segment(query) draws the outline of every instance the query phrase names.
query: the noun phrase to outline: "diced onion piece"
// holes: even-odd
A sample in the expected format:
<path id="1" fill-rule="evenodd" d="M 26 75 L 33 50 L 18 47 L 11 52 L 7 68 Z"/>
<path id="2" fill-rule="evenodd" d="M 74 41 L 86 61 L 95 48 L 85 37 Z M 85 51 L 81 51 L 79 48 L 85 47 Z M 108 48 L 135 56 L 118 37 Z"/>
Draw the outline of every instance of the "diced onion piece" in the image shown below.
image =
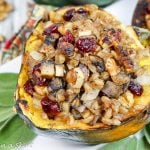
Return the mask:
<path id="1" fill-rule="evenodd" d="M 100 90 L 98 89 L 94 89 L 96 90 L 92 90 L 92 91 L 88 93 L 84 93 L 81 98 L 82 101 L 87 101 L 94 100 L 98 95 Z"/>
<path id="2" fill-rule="evenodd" d="M 42 61 L 44 56 L 42 56 L 44 55 L 36 51 L 32 51 L 30 54 L 32 58 L 36 60 L 37 61 Z"/>
<path id="3" fill-rule="evenodd" d="M 55 65 L 56 74 L 54 74 L 58 77 L 63 77 L 64 75 L 64 65 Z"/>
<path id="4" fill-rule="evenodd" d="M 46 63 L 42 63 L 40 69 L 41 67 L 41 75 L 47 77 L 48 78 L 52 78 L 54 76 L 55 72 L 54 68 L 54 64 L 49 62 L 44 62 Z"/>

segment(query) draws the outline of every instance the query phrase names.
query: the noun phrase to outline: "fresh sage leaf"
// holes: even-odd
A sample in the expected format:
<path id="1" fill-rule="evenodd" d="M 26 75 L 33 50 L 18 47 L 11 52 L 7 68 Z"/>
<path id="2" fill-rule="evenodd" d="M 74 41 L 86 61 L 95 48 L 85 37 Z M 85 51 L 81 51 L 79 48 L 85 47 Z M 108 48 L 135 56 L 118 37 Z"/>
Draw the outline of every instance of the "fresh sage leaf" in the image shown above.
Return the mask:
<path id="1" fill-rule="evenodd" d="M 0 74 L 0 150 L 15 150 L 22 146 L 27 144 L 33 140 L 35 138 L 36 134 L 32 132 L 24 122 L 20 119 L 18 115 L 13 112 L 12 107 L 13 109 L 14 102 L 13 97 L 14 99 L 14 93 L 16 88 L 17 78 L 18 75 L 17 74 L 9 73 L 2 73 L 4 74 Z"/>
<path id="2" fill-rule="evenodd" d="M 18 75 L 13 73 L 3 73 L 1 74 L 0 75 L 0 106 L 13 106 L 14 102 L 13 100 L 15 88 L 16 88 L 17 79 Z"/>
<path id="3" fill-rule="evenodd" d="M 144 129 L 144 134 L 148 143 L 150 144 L 150 122 Z"/>
<path id="4" fill-rule="evenodd" d="M 132 138 L 128 137 L 130 138 L 126 138 L 116 142 L 112 142 L 108 144 L 107 144 L 101 148 L 97 150 L 113 150 L 111 149 L 118 150 L 136 150 L 137 145 L 137 141 L 136 137 L 130 137 Z"/>
<path id="5" fill-rule="evenodd" d="M 35 138 L 36 134 L 33 133 L 23 121 L 24 120 L 22 120 L 17 116 L 15 116 L 3 129 L 0 133 L 0 145 L 4 145 L 6 146 L 4 150 L 11 150 L 13 149 L 9 149 L 9 145 L 11 144 L 13 148 L 14 147 L 15 149 L 16 144 L 20 143 L 18 144 L 21 146 L 22 146 L 29 143 L 30 142 Z M 8 144 L 8 148 L 7 146 Z"/>
<path id="6" fill-rule="evenodd" d="M 16 114 L 12 115 L 11 117 L 6 119 L 5 121 L 1 122 L 0 123 L 0 132 L 2 131 L 5 126 L 9 123 Z M 0 134 L 1 134 L 2 133 L 0 133 Z"/>
<path id="7" fill-rule="evenodd" d="M 14 111 L 13 113 L 12 107 L 0 107 L 0 122 L 2 122 L 15 115 Z"/>
<path id="8" fill-rule="evenodd" d="M 150 150 L 150 145 L 147 141 L 145 137 L 143 137 L 138 140 L 137 149 L 135 150 Z"/>

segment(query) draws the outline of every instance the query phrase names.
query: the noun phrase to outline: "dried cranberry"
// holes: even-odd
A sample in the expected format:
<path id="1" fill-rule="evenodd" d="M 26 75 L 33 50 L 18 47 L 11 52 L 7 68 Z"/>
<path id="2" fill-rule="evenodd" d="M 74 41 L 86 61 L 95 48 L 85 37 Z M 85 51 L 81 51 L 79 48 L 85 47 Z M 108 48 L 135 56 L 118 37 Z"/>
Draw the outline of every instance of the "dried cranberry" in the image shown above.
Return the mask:
<path id="1" fill-rule="evenodd" d="M 47 86 L 49 84 L 49 80 L 45 78 L 41 77 L 35 77 L 34 80 L 35 80 L 35 84 L 39 85 L 40 86 Z"/>
<path id="2" fill-rule="evenodd" d="M 41 64 L 40 63 L 36 65 L 33 67 L 33 69 L 32 73 L 33 79 L 36 85 L 45 86 L 47 86 L 49 82 L 49 80 L 40 76 L 41 71 L 40 68 Z"/>
<path id="3" fill-rule="evenodd" d="M 70 21 L 73 16 L 75 13 L 76 12 L 75 9 L 71 9 L 67 11 L 66 11 L 63 17 L 65 21 Z"/>
<path id="4" fill-rule="evenodd" d="M 73 44 L 75 41 L 75 39 L 73 35 L 70 31 L 67 31 L 65 35 L 62 37 L 61 41 L 66 42 Z"/>
<path id="5" fill-rule="evenodd" d="M 97 46 L 96 41 L 96 39 L 95 38 L 91 38 L 85 37 L 87 38 L 80 38 L 76 41 L 75 45 L 77 49 L 78 47 L 79 52 L 83 54 L 83 53 L 87 53 L 93 51 L 95 51 Z"/>
<path id="6" fill-rule="evenodd" d="M 88 13 L 89 12 L 82 8 L 79 8 L 76 12 L 79 14 L 83 15 L 87 15 Z"/>
<path id="7" fill-rule="evenodd" d="M 59 114 L 61 112 L 59 104 L 55 101 L 50 100 L 48 97 L 46 97 L 42 99 L 41 102 L 42 107 L 43 111 L 47 114 L 49 118 L 52 118 Z"/>
<path id="8" fill-rule="evenodd" d="M 59 24 L 54 24 L 50 26 L 42 33 L 45 35 L 50 36 L 52 32 L 53 33 L 59 33 L 58 28 Z"/>
<path id="9" fill-rule="evenodd" d="M 32 96 L 33 96 L 34 89 L 34 85 L 32 81 L 33 80 L 28 79 L 30 80 L 26 80 L 28 81 L 24 84 L 24 88 L 26 92 Z"/>
<path id="10" fill-rule="evenodd" d="M 41 63 L 38 64 L 33 67 L 33 69 L 32 74 L 37 75 L 35 74 L 42 72 L 40 71 Z"/>
<path id="11" fill-rule="evenodd" d="M 136 82 L 131 81 L 128 87 L 128 88 L 131 92 L 132 93 L 137 96 L 141 96 L 143 92 L 143 87 L 138 83 L 134 83 Z"/>
<path id="12" fill-rule="evenodd" d="M 113 29 L 110 29 L 108 33 L 111 37 L 112 35 L 112 40 L 117 41 L 119 41 L 120 43 L 121 39 L 121 30 L 119 29 L 116 30 L 112 28 Z"/>

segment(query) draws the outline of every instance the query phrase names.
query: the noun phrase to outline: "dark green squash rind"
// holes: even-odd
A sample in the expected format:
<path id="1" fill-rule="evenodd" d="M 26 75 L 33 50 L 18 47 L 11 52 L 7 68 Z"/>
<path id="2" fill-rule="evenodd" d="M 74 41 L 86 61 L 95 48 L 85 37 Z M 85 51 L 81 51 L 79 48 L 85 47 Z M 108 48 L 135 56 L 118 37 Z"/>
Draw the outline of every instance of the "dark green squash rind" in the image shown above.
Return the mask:
<path id="1" fill-rule="evenodd" d="M 124 121 L 121 126 L 111 126 L 108 128 L 101 129 L 85 130 L 75 130 L 77 129 L 69 130 L 56 130 L 41 128 L 37 127 L 31 120 L 24 115 L 19 105 L 19 101 L 17 100 L 15 107 L 19 115 L 35 132 L 42 135 L 45 135 L 58 138 L 69 140 L 77 142 L 81 142 L 87 144 L 95 144 L 109 142 L 115 141 L 129 136 L 135 133 L 144 127 L 150 120 L 150 107 L 147 108 L 140 113 L 136 116 L 128 119 L 129 120 Z M 108 133 L 116 130 L 117 130 L 123 126 L 129 126 L 130 128 L 127 128 L 127 130 L 122 131 L 122 134 L 118 135 L 116 138 L 112 139 L 110 133 Z M 140 128 L 139 129 L 139 124 L 142 124 Z M 134 128 L 136 130 L 131 130 L 131 128 Z M 132 124 L 132 125 L 129 124 L 133 123 Z"/>

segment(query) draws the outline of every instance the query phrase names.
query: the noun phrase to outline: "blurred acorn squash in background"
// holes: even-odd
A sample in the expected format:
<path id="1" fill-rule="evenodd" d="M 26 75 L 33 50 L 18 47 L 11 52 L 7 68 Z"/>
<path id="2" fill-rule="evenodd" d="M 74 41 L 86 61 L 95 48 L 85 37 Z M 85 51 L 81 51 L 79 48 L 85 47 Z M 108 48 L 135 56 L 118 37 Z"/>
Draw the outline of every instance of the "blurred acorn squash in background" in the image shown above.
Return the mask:
<path id="1" fill-rule="evenodd" d="M 84 4 L 91 3 L 96 4 L 100 6 L 104 6 L 109 4 L 113 2 L 114 1 L 116 0 L 33 0 L 37 3 L 42 4 L 46 4 L 58 6 L 61 6 L 75 4 Z"/>

